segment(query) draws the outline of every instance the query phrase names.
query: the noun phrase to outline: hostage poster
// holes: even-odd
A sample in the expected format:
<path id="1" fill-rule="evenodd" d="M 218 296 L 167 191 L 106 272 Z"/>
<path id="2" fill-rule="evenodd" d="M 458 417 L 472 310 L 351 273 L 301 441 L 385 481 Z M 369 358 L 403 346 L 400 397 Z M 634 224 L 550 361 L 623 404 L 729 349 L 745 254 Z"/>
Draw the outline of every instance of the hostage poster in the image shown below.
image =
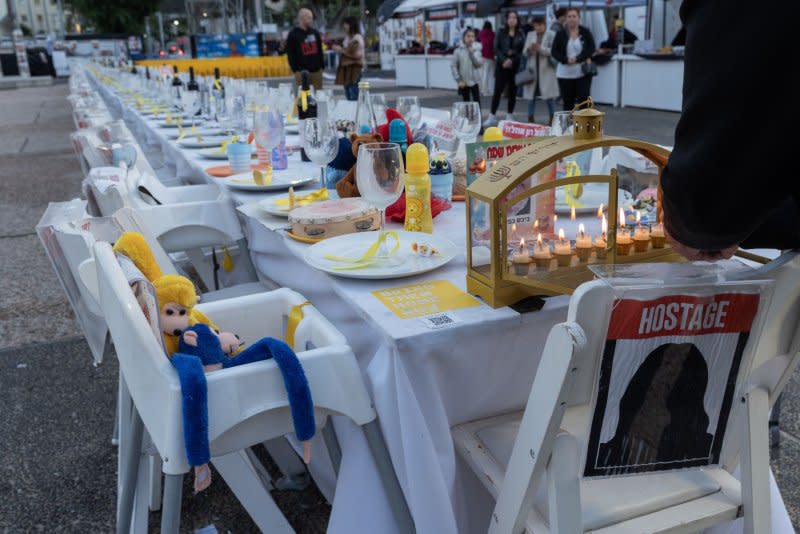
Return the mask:
<path id="1" fill-rule="evenodd" d="M 726 293 L 708 296 L 684 295 L 667 296 L 651 300 L 617 299 L 614 305 L 601 364 L 598 390 L 587 450 L 584 476 L 607 476 L 718 464 L 743 352 L 757 311 L 760 297 L 758 293 Z"/>

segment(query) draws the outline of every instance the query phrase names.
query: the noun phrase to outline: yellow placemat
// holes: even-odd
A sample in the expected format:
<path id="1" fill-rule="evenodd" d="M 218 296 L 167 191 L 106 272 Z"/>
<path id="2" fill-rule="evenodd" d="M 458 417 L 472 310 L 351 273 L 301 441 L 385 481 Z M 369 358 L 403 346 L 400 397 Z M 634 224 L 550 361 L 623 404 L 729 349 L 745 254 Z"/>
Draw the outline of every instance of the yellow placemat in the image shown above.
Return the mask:
<path id="1" fill-rule="evenodd" d="M 402 319 L 414 318 L 452 310 L 477 306 L 480 304 L 478 300 L 461 290 L 449 281 L 443 280 L 432 281 L 395 287 L 387 289 L 373 291 L 372 294 L 397 316 Z"/>

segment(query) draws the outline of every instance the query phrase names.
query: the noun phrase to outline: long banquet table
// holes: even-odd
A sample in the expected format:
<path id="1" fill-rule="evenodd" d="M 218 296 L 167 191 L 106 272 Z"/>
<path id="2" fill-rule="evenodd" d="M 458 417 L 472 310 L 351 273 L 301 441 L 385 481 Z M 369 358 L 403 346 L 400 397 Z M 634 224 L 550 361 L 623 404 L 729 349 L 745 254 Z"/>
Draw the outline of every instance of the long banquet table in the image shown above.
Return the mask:
<path id="1" fill-rule="evenodd" d="M 310 267 L 302 258 L 308 246 L 285 236 L 286 221 L 262 213 L 255 204 L 271 195 L 228 189 L 239 210 L 253 262 L 262 277 L 303 293 L 345 335 L 354 351 L 371 394 L 394 465 L 419 533 L 485 533 L 494 503 L 489 495 L 455 451 L 449 429 L 456 424 L 524 408 L 547 334 L 552 326 L 566 319 L 568 297 L 549 298 L 539 312 L 520 314 L 509 308 L 493 309 L 485 304 L 447 312 L 454 322 L 445 328 L 432 328 L 420 319 L 398 319 L 371 292 L 423 281 L 446 280 L 465 291 L 466 260 L 463 252 L 443 268 L 408 279 L 368 281 L 334 277 Z M 364 437 L 347 419 L 339 418 L 334 421 L 343 454 L 339 475 L 335 477 L 320 439 L 315 440 L 311 473 L 324 495 L 333 503 L 328 532 L 339 533 L 396 533 L 389 507 Z M 190 183 L 210 182 L 226 188 L 225 181 L 210 177 L 204 170 L 221 162 L 202 159 L 195 151 L 178 148 L 151 119 L 144 117 L 103 84 L 95 84 L 114 115 L 122 117 L 140 142 L 150 150 L 160 150 L 179 178 Z M 440 214 L 434 221 L 435 231 L 466 251 L 464 203 L 454 203 L 453 208 Z M 794 532 L 776 486 L 772 479 L 774 532 Z M 289 172 L 317 177 L 319 170 L 315 165 L 301 162 L 297 152 L 290 156 Z M 718 532 L 741 531 L 741 525 L 725 526 Z M 289 145 L 298 144 L 297 136 L 286 138 Z"/>

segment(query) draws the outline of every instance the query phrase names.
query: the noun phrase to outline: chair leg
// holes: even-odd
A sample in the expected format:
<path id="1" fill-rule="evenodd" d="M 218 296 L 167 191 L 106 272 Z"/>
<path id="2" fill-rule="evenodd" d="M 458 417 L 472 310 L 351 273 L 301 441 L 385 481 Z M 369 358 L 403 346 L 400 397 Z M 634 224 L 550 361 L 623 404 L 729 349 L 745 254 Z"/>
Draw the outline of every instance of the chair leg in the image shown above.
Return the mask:
<path id="1" fill-rule="evenodd" d="M 579 455 L 577 440 L 569 434 L 563 433 L 557 436 L 552 450 L 550 464 L 547 471 L 548 479 L 548 494 L 551 531 L 566 534 L 582 532 L 580 493 Z"/>
<path id="2" fill-rule="evenodd" d="M 121 463 L 120 468 L 121 478 L 120 495 L 118 508 L 117 529 L 117 534 L 128 534 L 130 530 L 135 493 L 141 456 L 143 431 L 143 422 L 134 406 L 129 426 L 129 435 L 125 437 L 124 444 L 120 446 Z"/>
<path id="3" fill-rule="evenodd" d="M 332 417 L 328 417 L 328 419 L 322 430 L 323 439 L 331 460 L 336 477 L 338 478 L 342 455 L 340 445 L 333 426 L 333 421 Z"/>
<path id="4" fill-rule="evenodd" d="M 770 413 L 769 423 L 770 437 L 770 447 L 778 447 L 780 444 L 780 414 L 783 394 L 781 393 L 775 403 Z"/>
<path id="5" fill-rule="evenodd" d="M 267 487 L 250 458 L 246 450 L 241 450 L 236 452 L 212 458 L 212 463 L 242 505 L 262 532 L 278 534 L 288 534 L 294 532 L 286 519 L 272 498 Z"/>
<path id="6" fill-rule="evenodd" d="M 179 532 L 181 511 L 182 493 L 183 475 L 165 475 L 161 523 L 161 534 L 176 534 Z"/>
<path id="7" fill-rule="evenodd" d="M 741 468 L 742 478 L 742 497 L 744 513 L 744 534 L 769 534 L 771 522 L 770 513 L 769 458 L 769 448 L 768 437 L 764 423 L 769 418 L 768 393 L 766 389 L 758 387 L 743 397 L 745 405 L 745 442 L 742 448 Z"/>
<path id="8" fill-rule="evenodd" d="M 372 455 L 375 461 L 397 525 L 400 532 L 411 534 L 416 532 L 414 523 L 408 505 L 397 477 L 377 418 L 362 427 Z"/>
<path id="9" fill-rule="evenodd" d="M 149 486 L 149 509 L 153 511 L 159 510 L 161 506 L 162 463 L 160 457 L 157 453 L 149 456 L 148 488 Z"/>
<path id="10" fill-rule="evenodd" d="M 280 437 L 262 443 L 268 453 L 283 475 L 278 480 L 274 481 L 274 487 L 279 490 L 302 491 L 310 484 L 306 467 L 296 452 L 285 437 Z M 248 454 L 255 467 L 258 468 L 258 463 L 250 451 Z M 266 480 L 271 482 L 271 477 L 267 474 Z"/>

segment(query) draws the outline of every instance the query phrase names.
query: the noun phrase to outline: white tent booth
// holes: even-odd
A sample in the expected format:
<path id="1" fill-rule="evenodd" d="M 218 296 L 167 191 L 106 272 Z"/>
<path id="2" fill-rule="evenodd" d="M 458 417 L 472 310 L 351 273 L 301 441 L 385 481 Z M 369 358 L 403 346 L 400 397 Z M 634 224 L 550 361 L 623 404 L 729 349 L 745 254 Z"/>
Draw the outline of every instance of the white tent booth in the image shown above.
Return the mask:
<path id="1" fill-rule="evenodd" d="M 460 43 L 462 34 L 467 27 L 480 28 L 486 19 L 474 16 L 476 2 L 459 2 L 452 0 L 407 0 L 395 9 L 393 18 L 386 21 L 382 26 L 382 31 L 401 38 L 393 38 L 395 45 L 391 59 L 382 55 L 382 65 L 393 61 L 397 84 L 417 87 L 451 89 L 455 90 L 457 86 L 451 75 L 450 65 L 452 60 L 452 54 L 443 54 L 429 53 L 429 43 L 436 41 L 450 47 L 456 47 Z M 402 35 L 406 35 L 406 48 L 412 40 L 420 44 L 424 53 L 399 53 Z"/>

